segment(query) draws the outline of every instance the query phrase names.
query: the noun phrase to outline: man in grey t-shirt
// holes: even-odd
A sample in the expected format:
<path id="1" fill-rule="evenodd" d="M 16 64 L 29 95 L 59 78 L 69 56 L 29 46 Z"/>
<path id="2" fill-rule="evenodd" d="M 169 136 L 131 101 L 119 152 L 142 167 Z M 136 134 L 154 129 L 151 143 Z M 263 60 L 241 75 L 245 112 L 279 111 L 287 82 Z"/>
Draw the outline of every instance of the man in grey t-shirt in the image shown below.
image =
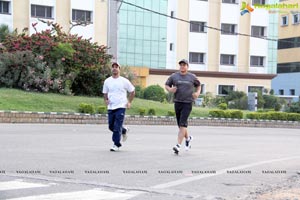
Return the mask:
<path id="1" fill-rule="evenodd" d="M 188 124 L 187 121 L 191 111 L 192 111 L 192 104 L 195 99 L 200 95 L 201 90 L 201 86 L 200 82 L 194 74 L 187 71 L 189 66 L 187 60 L 183 59 L 183 60 L 179 61 L 180 68 L 179 72 L 173 73 L 168 79 L 165 84 L 166 90 L 174 94 L 174 104 L 176 116 L 177 124 L 179 128 L 178 138 L 178 142 L 173 148 L 175 154 L 179 153 L 183 139 L 185 138 L 186 140 L 185 144 L 186 150 L 190 149 L 193 137 L 188 135 L 187 128 Z M 194 88 L 197 90 L 194 92 Z"/>

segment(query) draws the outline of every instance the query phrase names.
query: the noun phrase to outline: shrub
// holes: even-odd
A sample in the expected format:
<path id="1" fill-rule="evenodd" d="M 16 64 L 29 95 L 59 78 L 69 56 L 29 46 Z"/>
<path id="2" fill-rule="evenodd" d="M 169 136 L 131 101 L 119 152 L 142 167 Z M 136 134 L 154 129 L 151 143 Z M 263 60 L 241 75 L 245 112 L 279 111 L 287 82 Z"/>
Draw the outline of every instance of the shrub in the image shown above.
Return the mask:
<path id="1" fill-rule="evenodd" d="M 172 110 L 171 112 L 170 110 L 167 112 L 167 116 L 175 116 L 175 111 Z"/>
<path id="2" fill-rule="evenodd" d="M 274 110 L 279 111 L 281 107 L 280 102 L 280 101 L 279 97 L 278 97 L 271 95 L 263 95 L 264 103 L 264 108 L 271 109 L 276 109 Z"/>
<path id="3" fill-rule="evenodd" d="M 228 118 L 242 119 L 243 117 L 243 112 L 239 110 L 229 110 L 225 112 L 228 112 L 230 117 Z"/>
<path id="4" fill-rule="evenodd" d="M 254 119 L 261 120 L 259 119 L 270 120 L 283 120 L 296 121 L 300 121 L 300 114 L 294 113 L 275 112 L 270 111 L 271 112 L 259 113 L 255 112 L 249 113 L 246 115 L 246 118 L 250 119 Z"/>
<path id="5" fill-rule="evenodd" d="M 243 118 L 243 114 L 242 111 L 238 110 L 212 110 L 208 112 L 211 117 L 222 118 L 234 118 L 241 119 Z"/>
<path id="6" fill-rule="evenodd" d="M 139 108 L 138 112 L 139 110 L 139 115 L 144 116 L 146 113 L 146 109 L 142 108 Z"/>
<path id="7" fill-rule="evenodd" d="M 145 89 L 144 94 L 144 98 L 150 100 L 163 102 L 166 97 L 166 94 L 164 90 L 161 86 L 157 85 L 153 85 L 149 86 Z"/>
<path id="8" fill-rule="evenodd" d="M 156 115 L 156 113 L 155 109 L 151 108 L 148 110 L 148 115 Z"/>
<path id="9" fill-rule="evenodd" d="M 80 113 L 84 113 L 95 114 L 95 109 L 94 105 L 90 104 L 82 103 L 80 103 L 79 107 L 79 111 Z"/>
<path id="10" fill-rule="evenodd" d="M 222 110 L 226 110 L 227 108 L 227 104 L 226 103 L 222 103 L 218 105 L 218 108 Z"/>
<path id="11" fill-rule="evenodd" d="M 139 86 L 135 86 L 135 97 L 143 99 L 141 98 L 144 98 L 144 90 L 141 86 L 137 85 Z"/>
<path id="12" fill-rule="evenodd" d="M 300 100 L 299 102 L 295 102 L 291 104 L 287 111 L 289 112 L 296 113 L 300 113 Z"/>
<path id="13" fill-rule="evenodd" d="M 105 114 L 106 112 L 106 107 L 104 106 L 98 106 L 97 109 L 97 113 L 101 114 Z"/>

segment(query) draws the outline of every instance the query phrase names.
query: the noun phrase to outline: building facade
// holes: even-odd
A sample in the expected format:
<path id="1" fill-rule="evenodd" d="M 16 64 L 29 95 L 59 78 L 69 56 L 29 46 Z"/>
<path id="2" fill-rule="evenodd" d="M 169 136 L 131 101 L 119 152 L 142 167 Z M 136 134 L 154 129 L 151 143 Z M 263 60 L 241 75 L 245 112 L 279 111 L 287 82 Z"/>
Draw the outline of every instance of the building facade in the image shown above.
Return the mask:
<path id="1" fill-rule="evenodd" d="M 107 44 L 107 21 L 108 5 L 106 1 L 91 0 L 83 2 L 79 0 L 66 0 L 62 1 L 56 0 L 0 0 L 0 24 L 5 24 L 9 26 L 10 30 L 14 30 L 17 29 L 20 33 L 24 28 L 28 28 L 29 34 L 35 33 L 35 28 L 31 25 L 36 23 L 38 24 L 34 27 L 39 31 L 49 28 L 47 23 L 42 23 L 48 21 L 57 23 L 62 26 L 64 31 L 83 36 L 85 38 L 92 38 L 92 41 L 105 45 Z M 75 24 L 79 24 L 82 23 L 82 26 L 74 26 Z"/>
<path id="2" fill-rule="evenodd" d="M 278 53 L 277 77 L 272 81 L 272 88 L 275 94 L 286 99 L 295 101 L 299 100 L 300 92 L 300 34 L 300 2 L 296 0 L 288 0 L 288 1 L 281 2 L 287 4 L 287 8 L 282 9 L 279 17 L 278 32 L 279 32 Z"/>

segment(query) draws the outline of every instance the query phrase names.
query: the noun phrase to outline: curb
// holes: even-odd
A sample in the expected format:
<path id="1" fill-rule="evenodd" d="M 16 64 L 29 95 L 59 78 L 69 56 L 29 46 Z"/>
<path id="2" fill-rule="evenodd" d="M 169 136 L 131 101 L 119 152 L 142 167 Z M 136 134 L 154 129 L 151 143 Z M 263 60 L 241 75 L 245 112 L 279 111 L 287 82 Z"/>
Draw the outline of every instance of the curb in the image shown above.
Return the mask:
<path id="1" fill-rule="evenodd" d="M 24 123 L 59 124 L 107 124 L 107 114 L 91 114 L 77 113 L 55 112 L 39 112 L 17 111 L 0 111 L 0 123 Z M 264 120 L 239 119 L 223 118 L 215 118 L 193 117 L 189 119 L 189 126 L 216 126 L 239 127 L 248 127 L 271 128 L 291 128 L 300 129 L 300 122 L 296 121 Z M 148 116 L 130 115 L 126 115 L 125 122 L 126 124 L 131 125 L 176 125 L 176 117 L 164 116 Z"/>

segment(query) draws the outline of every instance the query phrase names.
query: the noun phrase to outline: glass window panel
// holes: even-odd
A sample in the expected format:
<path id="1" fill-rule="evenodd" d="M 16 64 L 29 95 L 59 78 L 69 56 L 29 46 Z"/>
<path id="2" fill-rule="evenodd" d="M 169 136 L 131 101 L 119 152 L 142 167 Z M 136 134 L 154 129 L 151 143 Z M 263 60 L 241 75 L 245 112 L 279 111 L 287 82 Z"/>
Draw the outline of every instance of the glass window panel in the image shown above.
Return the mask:
<path id="1" fill-rule="evenodd" d="M 144 25 L 147 26 L 151 26 L 151 13 L 146 11 L 145 10 L 144 17 Z"/>
<path id="2" fill-rule="evenodd" d="M 151 28 L 149 27 L 144 27 L 144 40 L 151 40 Z"/>
<path id="3" fill-rule="evenodd" d="M 154 40 L 159 41 L 163 38 L 159 38 L 159 28 L 153 27 L 151 31 L 151 39 Z"/>
<path id="4" fill-rule="evenodd" d="M 119 46 L 118 47 L 119 51 L 123 53 L 127 51 L 127 40 L 125 39 L 119 39 Z M 121 55 L 123 55 L 122 53 Z"/>
<path id="5" fill-rule="evenodd" d="M 143 12 L 136 12 L 136 25 L 144 25 L 144 16 Z"/>
<path id="6" fill-rule="evenodd" d="M 142 40 L 144 36 L 144 34 L 143 30 L 144 30 L 142 26 L 136 26 L 136 39 L 141 39 Z"/>
<path id="7" fill-rule="evenodd" d="M 151 0 L 152 2 L 152 10 L 159 12 L 159 6 L 160 2 L 159 1 L 161 0 Z"/>
<path id="8" fill-rule="evenodd" d="M 136 40 L 135 43 L 135 53 L 142 53 L 143 51 L 143 41 L 141 40 Z"/>
<path id="9" fill-rule="evenodd" d="M 131 5 L 127 4 L 128 5 L 127 9 L 131 11 L 135 11 L 136 9 L 137 8 Z M 127 2 L 131 3 L 132 4 L 136 4 L 136 1 L 134 0 L 128 0 Z M 123 4 L 124 4 L 124 3 L 123 2 Z"/>
<path id="10" fill-rule="evenodd" d="M 120 18 L 119 16 L 120 22 L 120 24 L 127 24 L 127 11 L 121 11 L 120 14 Z"/>
<path id="11" fill-rule="evenodd" d="M 157 14 L 152 14 L 152 26 L 155 27 L 159 27 L 160 22 L 159 19 L 159 15 Z"/>
<path id="12" fill-rule="evenodd" d="M 31 5 L 31 16 L 34 17 L 35 15 L 35 5 Z"/>
<path id="13" fill-rule="evenodd" d="M 132 11 L 128 11 L 128 17 L 129 21 L 128 19 L 128 24 L 134 24 L 134 26 L 136 22 L 135 18 L 136 20 L 136 13 Z"/>
<path id="14" fill-rule="evenodd" d="M 157 54 L 158 56 L 159 52 L 159 42 L 156 41 L 152 41 L 151 44 L 151 54 Z"/>
<path id="15" fill-rule="evenodd" d="M 143 66 L 143 54 L 135 54 L 135 65 L 138 66 Z"/>
<path id="16" fill-rule="evenodd" d="M 127 38 L 127 25 L 122 24 L 120 25 L 119 26 L 119 37 L 122 38 Z"/>
<path id="17" fill-rule="evenodd" d="M 143 54 L 143 66 L 150 67 L 151 63 L 151 58 L 150 54 Z"/>
<path id="18" fill-rule="evenodd" d="M 167 43 L 165 42 L 159 42 L 159 54 L 162 55 L 166 55 L 166 47 Z"/>
<path id="19" fill-rule="evenodd" d="M 128 25 L 128 38 L 133 39 L 135 39 L 135 26 L 133 25 Z"/>
<path id="20" fill-rule="evenodd" d="M 167 29 L 165 28 L 160 28 L 159 31 L 159 36 L 160 40 L 166 41 L 167 39 Z"/>
<path id="21" fill-rule="evenodd" d="M 150 56 L 151 50 L 151 42 L 149 41 L 143 41 L 143 53 L 145 54 L 149 54 Z"/>
<path id="22" fill-rule="evenodd" d="M 152 5 L 151 6 L 152 2 L 151 0 L 145 0 L 144 3 L 144 8 L 151 9 Z"/>
<path id="23" fill-rule="evenodd" d="M 134 53 L 135 47 L 135 40 L 128 39 L 127 42 L 127 52 L 132 53 Z"/>
<path id="24" fill-rule="evenodd" d="M 160 11 L 161 13 L 165 13 L 166 15 L 167 11 L 167 6 L 168 2 L 165 0 L 161 0 L 160 3 Z"/>
<path id="25" fill-rule="evenodd" d="M 135 55 L 132 53 L 128 53 L 127 56 L 127 60 L 126 64 L 129 66 L 134 66 L 135 64 Z"/>
<path id="26" fill-rule="evenodd" d="M 159 16 L 160 20 L 159 18 L 160 23 L 159 26 L 162 27 L 167 27 L 167 17 L 163 16 Z"/>

